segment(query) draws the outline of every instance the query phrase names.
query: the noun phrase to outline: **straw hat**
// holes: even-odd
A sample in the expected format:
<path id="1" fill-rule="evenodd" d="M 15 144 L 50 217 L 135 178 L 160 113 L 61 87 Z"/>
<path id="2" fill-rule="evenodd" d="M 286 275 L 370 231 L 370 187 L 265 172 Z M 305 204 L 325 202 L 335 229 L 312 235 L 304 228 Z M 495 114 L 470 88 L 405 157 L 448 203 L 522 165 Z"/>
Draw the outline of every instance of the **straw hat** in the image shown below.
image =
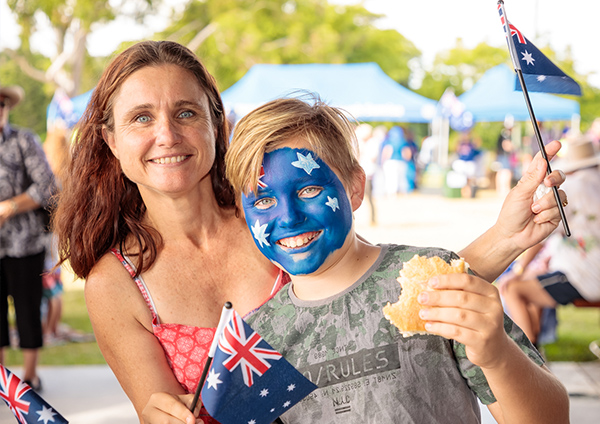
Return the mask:
<path id="1" fill-rule="evenodd" d="M 10 103 L 9 108 L 15 107 L 24 97 L 24 91 L 22 87 L 18 86 L 0 86 L 0 96 L 8 99 Z"/>
<path id="2" fill-rule="evenodd" d="M 557 161 L 556 167 L 562 170 L 566 173 L 593 166 L 600 165 L 600 153 L 593 142 L 588 138 L 584 136 L 580 136 L 571 142 L 567 144 L 568 148 L 565 157 Z"/>

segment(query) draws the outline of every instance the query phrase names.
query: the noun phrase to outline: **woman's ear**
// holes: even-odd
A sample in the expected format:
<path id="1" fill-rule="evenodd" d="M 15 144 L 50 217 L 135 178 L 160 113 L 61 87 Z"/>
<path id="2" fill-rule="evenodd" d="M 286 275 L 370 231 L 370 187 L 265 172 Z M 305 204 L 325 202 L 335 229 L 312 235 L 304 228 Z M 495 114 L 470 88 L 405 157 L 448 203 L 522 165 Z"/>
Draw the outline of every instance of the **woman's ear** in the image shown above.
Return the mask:
<path id="1" fill-rule="evenodd" d="M 115 144 L 114 136 L 112 132 L 108 131 L 106 127 L 104 125 L 102 128 L 102 136 L 104 140 L 109 147 L 113 154 L 118 160 L 119 158 L 118 153 Z"/>
<path id="2" fill-rule="evenodd" d="M 366 175 L 363 169 L 359 168 L 353 175 L 350 190 L 350 201 L 353 211 L 356 211 L 360 206 L 364 198 L 365 185 L 366 181 Z"/>

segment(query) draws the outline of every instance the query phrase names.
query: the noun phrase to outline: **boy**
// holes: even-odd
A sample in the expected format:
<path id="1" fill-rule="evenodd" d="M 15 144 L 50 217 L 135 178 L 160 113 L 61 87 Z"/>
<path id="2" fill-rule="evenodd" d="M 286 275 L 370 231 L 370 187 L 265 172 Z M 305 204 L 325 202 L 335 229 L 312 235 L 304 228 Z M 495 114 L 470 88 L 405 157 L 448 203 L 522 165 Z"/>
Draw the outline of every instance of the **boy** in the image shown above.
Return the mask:
<path id="1" fill-rule="evenodd" d="M 422 292 L 418 301 L 430 308 L 423 312 L 429 334 L 403 338 L 382 314 L 382 306 L 397 300 L 401 288 L 396 280 L 403 263 L 416 255 L 439 256 L 448 261 L 458 256 L 442 249 L 391 245 L 371 245 L 354 232 L 352 212 L 360 206 L 366 178 L 356 159 L 352 127 L 340 111 L 317 101 L 313 106 L 298 99 L 279 99 L 256 109 L 238 123 L 226 160 L 228 177 L 241 197 L 247 223 L 261 252 L 291 276 L 291 283 L 247 319 L 248 323 L 319 388 L 282 417 L 284 422 L 303 423 L 433 423 L 480 423 L 477 396 L 500 422 L 568 422 L 568 397 L 564 389 L 543 365 L 543 360 L 523 334 L 503 313 L 497 290 L 485 281 L 473 275 L 463 274 L 445 275 L 432 279 L 429 284 L 439 290 Z"/>

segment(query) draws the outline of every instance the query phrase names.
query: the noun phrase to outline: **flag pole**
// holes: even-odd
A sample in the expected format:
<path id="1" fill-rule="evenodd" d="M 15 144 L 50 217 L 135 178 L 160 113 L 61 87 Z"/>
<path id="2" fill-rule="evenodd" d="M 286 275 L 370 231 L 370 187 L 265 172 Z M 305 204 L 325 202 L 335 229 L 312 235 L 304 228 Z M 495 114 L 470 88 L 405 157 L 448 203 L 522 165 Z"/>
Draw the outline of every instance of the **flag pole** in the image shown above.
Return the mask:
<path id="1" fill-rule="evenodd" d="M 193 413 L 195 409 L 200 396 L 201 391 L 206 379 L 206 377 L 213 359 L 219 339 L 225 326 L 229 320 L 233 311 L 231 302 L 227 301 L 223 307 L 218 325 L 211 345 L 209 351 L 208 356 L 195 393 L 190 409 Z"/>
<path id="2" fill-rule="evenodd" d="M 511 33 L 508 20 L 504 6 L 504 0 L 498 0 L 498 5 L 502 12 L 504 19 L 503 25 L 507 40 L 509 50 L 514 69 L 518 77 L 523 93 L 534 130 L 535 135 L 537 139 L 541 154 L 547 165 L 546 175 L 548 175 L 552 172 L 550 163 L 542 139 L 539 127 L 530 99 L 522 71 L 517 53 Z M 567 221 L 562 203 L 556 186 L 552 187 L 555 200 L 557 204 L 566 236 L 569 237 L 571 234 Z"/>

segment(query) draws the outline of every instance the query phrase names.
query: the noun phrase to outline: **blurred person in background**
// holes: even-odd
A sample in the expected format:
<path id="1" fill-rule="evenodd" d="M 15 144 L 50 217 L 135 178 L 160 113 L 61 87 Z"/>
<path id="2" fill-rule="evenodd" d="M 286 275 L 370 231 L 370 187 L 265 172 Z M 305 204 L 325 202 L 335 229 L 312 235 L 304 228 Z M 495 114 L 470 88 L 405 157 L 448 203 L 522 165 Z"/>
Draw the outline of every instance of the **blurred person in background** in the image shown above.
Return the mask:
<path id="1" fill-rule="evenodd" d="M 473 140 L 471 133 L 467 131 L 461 132 L 459 142 L 456 149 L 457 158 L 452 162 L 452 169 L 463 177 L 464 181 L 464 185 L 461 189 L 461 193 L 462 197 L 469 198 L 475 197 L 477 186 L 477 177 L 479 173 L 479 160 L 481 157 L 481 152 Z"/>
<path id="2" fill-rule="evenodd" d="M 413 191 L 417 188 L 417 182 L 418 178 L 417 171 L 417 160 L 419 152 L 419 148 L 414 140 L 414 134 L 412 130 L 406 128 L 405 133 L 405 143 L 402 149 L 402 157 L 407 165 L 406 177 L 407 181 L 407 192 L 409 193 Z"/>
<path id="3" fill-rule="evenodd" d="M 405 194 L 409 192 L 407 172 L 408 174 L 408 166 L 407 162 L 403 156 L 403 149 L 406 145 L 406 140 L 404 134 L 404 130 L 398 126 L 393 126 L 388 132 L 382 146 L 381 160 L 387 196 L 394 196 L 401 193 Z"/>
<path id="4" fill-rule="evenodd" d="M 49 206 L 50 199 L 55 189 L 55 181 L 38 137 L 29 130 L 15 127 L 8 124 L 9 111 L 24 98 L 24 90 L 19 86 L 4 87 L 0 86 L 0 363 L 4 363 L 4 348 L 10 345 L 8 297 L 12 297 L 16 318 L 16 325 L 19 337 L 19 345 L 23 353 L 23 379 L 36 391 L 41 390 L 41 382 L 37 372 L 39 349 L 43 344 L 41 315 L 42 285 L 42 274 L 44 270 L 44 259 L 49 236 L 47 231 L 48 213 L 44 208 Z"/>
<path id="5" fill-rule="evenodd" d="M 44 345 L 49 346 L 63 343 L 70 338 L 69 332 L 61 323 L 63 308 L 63 282 L 61 278 L 61 267 L 55 267 L 58 261 L 58 254 L 56 250 L 56 241 L 52 239 L 47 247 L 43 277 L 43 310 L 42 317 L 44 341 Z M 70 158 L 70 144 L 68 138 L 70 131 L 62 120 L 56 120 L 49 129 L 43 148 L 52 171 L 56 178 L 58 187 L 62 186 L 62 179 L 65 169 Z"/>
<path id="6" fill-rule="evenodd" d="M 501 292 L 510 315 L 534 343 L 538 341 L 538 334 L 540 330 L 539 315 L 541 308 L 553 308 L 559 305 L 566 305 L 578 299 L 583 299 L 591 302 L 600 301 L 600 153 L 588 136 L 580 136 L 568 143 L 568 149 L 565 158 L 554 164 L 553 168 L 562 170 L 568 175 L 563 188 L 568 195 L 568 205 L 564 202 L 566 215 L 572 235 L 566 238 L 561 225 L 543 244 L 543 249 L 537 256 L 533 254 L 525 255 L 513 265 L 513 275 L 500 283 Z M 541 258 L 547 265 L 547 272 L 531 274 L 529 259 L 534 257 Z M 541 249 L 539 245 L 532 253 Z"/>
<path id="7" fill-rule="evenodd" d="M 365 191 L 365 198 L 370 209 L 370 221 L 371 225 L 376 225 L 377 219 L 376 209 L 373 196 L 374 179 L 377 171 L 380 147 L 380 141 L 373 136 L 373 129 L 371 125 L 365 123 L 357 126 L 355 130 L 358 143 L 359 155 L 359 162 L 364 171 L 366 176 Z"/>
<path id="8" fill-rule="evenodd" d="M 504 196 L 509 192 L 512 187 L 518 161 L 516 150 L 512 140 L 512 128 L 504 126 L 498 138 L 496 149 L 496 160 L 499 169 L 496 171 L 495 182 L 496 190 L 499 195 Z M 535 155 L 540 148 L 532 149 L 538 145 L 532 146 L 531 158 Z"/>

